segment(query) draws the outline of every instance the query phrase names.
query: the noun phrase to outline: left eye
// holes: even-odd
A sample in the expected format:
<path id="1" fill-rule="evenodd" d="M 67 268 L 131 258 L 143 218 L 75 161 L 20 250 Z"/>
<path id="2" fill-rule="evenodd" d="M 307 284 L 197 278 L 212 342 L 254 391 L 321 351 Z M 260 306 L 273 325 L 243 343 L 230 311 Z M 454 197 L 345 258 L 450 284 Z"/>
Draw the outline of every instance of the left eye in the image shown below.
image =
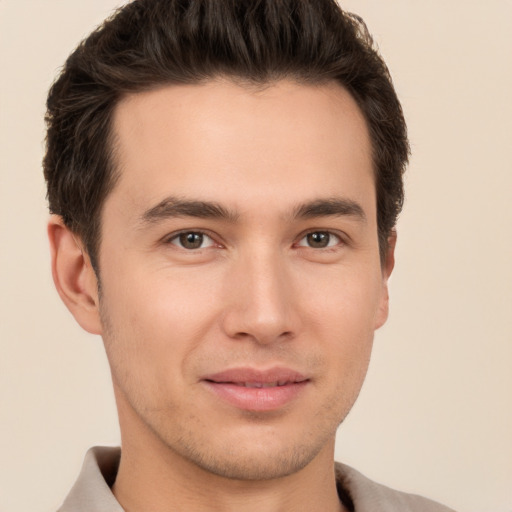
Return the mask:
<path id="1" fill-rule="evenodd" d="M 337 245 L 341 242 L 340 238 L 336 235 L 332 233 L 325 231 L 315 231 L 307 234 L 299 241 L 298 246 L 322 249 L 322 248 L 333 247 Z"/>
<path id="2" fill-rule="evenodd" d="M 193 250 L 205 248 L 214 245 L 214 242 L 211 237 L 201 232 L 189 231 L 191 232 L 183 232 L 173 237 L 169 242 L 173 244 L 187 250 Z"/>

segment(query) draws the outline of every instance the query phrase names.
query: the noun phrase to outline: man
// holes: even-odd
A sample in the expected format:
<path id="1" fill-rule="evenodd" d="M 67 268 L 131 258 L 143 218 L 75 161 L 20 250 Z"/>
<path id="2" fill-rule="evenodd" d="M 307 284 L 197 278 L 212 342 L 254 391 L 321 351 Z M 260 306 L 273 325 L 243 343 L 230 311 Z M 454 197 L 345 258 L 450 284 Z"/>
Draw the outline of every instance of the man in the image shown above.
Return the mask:
<path id="1" fill-rule="evenodd" d="M 403 116 L 388 73 L 360 19 L 342 12 L 332 0 L 142 0 L 129 3 L 84 41 L 70 57 L 49 95 L 47 151 L 44 166 L 52 217 L 49 224 L 53 276 L 59 294 L 80 325 L 103 338 L 112 374 L 122 436 L 122 451 L 97 448 L 88 453 L 80 478 L 60 510 L 64 511 L 315 511 L 442 511 L 448 509 L 423 498 L 392 491 L 333 461 L 335 433 L 356 399 L 366 373 L 374 333 L 386 320 L 388 308 L 387 281 L 394 265 L 395 222 L 403 201 L 402 173 L 407 162 L 408 144 Z"/>

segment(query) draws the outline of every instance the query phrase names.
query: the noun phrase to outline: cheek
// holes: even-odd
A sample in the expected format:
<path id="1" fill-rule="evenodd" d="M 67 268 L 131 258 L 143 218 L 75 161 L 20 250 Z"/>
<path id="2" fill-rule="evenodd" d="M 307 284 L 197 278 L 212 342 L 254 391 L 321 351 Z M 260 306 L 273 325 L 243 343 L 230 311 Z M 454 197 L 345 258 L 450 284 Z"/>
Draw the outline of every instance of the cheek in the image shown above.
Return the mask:
<path id="1" fill-rule="evenodd" d="M 352 268 L 350 269 L 341 269 L 337 272 L 325 272 L 326 275 L 319 275 L 309 274 L 308 282 L 301 288 L 304 290 L 302 302 L 307 303 L 305 310 L 310 316 L 312 322 L 323 324 L 326 328 L 338 330 L 340 334 L 351 332 L 355 341 L 374 332 L 375 321 L 380 309 L 382 298 L 382 280 L 379 273 L 369 268 L 359 270 Z"/>
<path id="2" fill-rule="evenodd" d="M 126 362 L 129 357 L 133 371 L 151 371 L 154 375 L 160 367 L 164 373 L 172 366 L 176 370 L 198 346 L 219 315 L 215 307 L 222 302 L 216 299 L 216 293 L 213 287 L 209 285 L 210 279 L 198 272 L 190 273 L 175 271 L 148 271 L 144 272 L 130 271 L 126 265 L 108 276 L 116 276 L 103 284 L 104 291 L 102 298 L 103 321 L 107 328 L 104 337 L 111 338 L 115 337 L 117 352 L 123 352 L 120 356 Z M 136 270 L 138 265 L 132 265 Z"/>
<path id="3" fill-rule="evenodd" d="M 311 295 L 307 307 L 302 310 L 307 319 L 305 323 L 307 329 L 311 329 L 308 338 L 315 339 L 322 344 L 322 350 L 329 363 L 328 367 L 333 371 L 332 382 L 336 382 L 338 387 L 345 389 L 344 394 L 351 388 L 353 393 L 357 393 L 366 373 L 372 348 L 376 319 L 379 313 L 381 294 L 380 274 L 367 269 L 359 274 L 355 270 L 346 274 L 342 272 L 322 281 L 325 285 L 322 289 L 316 288 L 317 292 Z M 316 283 L 320 281 L 317 276 Z"/>

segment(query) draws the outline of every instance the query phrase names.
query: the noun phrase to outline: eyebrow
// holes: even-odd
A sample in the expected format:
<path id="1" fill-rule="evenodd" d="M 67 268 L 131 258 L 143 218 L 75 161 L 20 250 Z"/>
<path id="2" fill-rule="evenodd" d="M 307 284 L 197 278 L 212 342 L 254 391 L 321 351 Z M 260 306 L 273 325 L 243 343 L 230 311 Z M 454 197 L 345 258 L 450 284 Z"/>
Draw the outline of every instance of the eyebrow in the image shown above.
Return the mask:
<path id="1" fill-rule="evenodd" d="M 151 224 L 171 218 L 190 217 L 205 219 L 215 219 L 226 220 L 230 222 L 236 222 L 240 215 L 235 211 L 230 210 L 215 202 L 196 200 L 185 200 L 172 196 L 164 199 L 155 206 L 147 210 L 142 214 L 141 219 L 143 225 Z M 357 220 L 366 222 L 366 216 L 362 207 L 355 201 L 344 198 L 328 198 L 315 200 L 298 205 L 292 212 L 292 218 L 299 219 L 310 219 L 319 217 L 334 216 L 353 217 Z"/>
<path id="2" fill-rule="evenodd" d="M 357 220 L 366 222 L 366 215 L 362 207 L 355 201 L 344 198 L 330 198 L 326 199 L 320 199 L 299 205 L 295 210 L 293 215 L 295 218 L 308 219 L 319 217 L 334 216 L 353 217 Z"/>
<path id="3" fill-rule="evenodd" d="M 237 213 L 229 210 L 219 204 L 214 202 L 194 200 L 183 200 L 176 197 L 167 197 L 160 202 L 155 206 L 147 210 L 142 214 L 141 219 L 143 224 L 151 224 L 166 219 L 178 217 L 184 217 L 207 218 L 228 220 L 232 222 L 236 221 L 238 217 Z"/>

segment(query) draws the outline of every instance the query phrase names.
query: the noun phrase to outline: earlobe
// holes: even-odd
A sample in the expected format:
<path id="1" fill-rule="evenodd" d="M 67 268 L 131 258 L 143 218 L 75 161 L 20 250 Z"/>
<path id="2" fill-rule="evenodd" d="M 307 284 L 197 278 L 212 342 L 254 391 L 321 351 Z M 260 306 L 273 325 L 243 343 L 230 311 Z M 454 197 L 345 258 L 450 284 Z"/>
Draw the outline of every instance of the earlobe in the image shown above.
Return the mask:
<path id="1" fill-rule="evenodd" d="M 388 237 L 388 244 L 385 259 L 382 263 L 382 284 L 381 299 L 376 319 L 375 329 L 380 328 L 387 321 L 389 310 L 389 301 L 388 280 L 393 270 L 395 262 L 394 256 L 397 238 L 396 230 L 393 229 Z"/>
<path id="2" fill-rule="evenodd" d="M 99 310 L 98 287 L 97 279 L 88 256 L 76 237 L 64 224 L 60 216 L 52 215 L 48 224 L 48 235 L 50 244 L 52 265 L 52 275 L 57 290 L 61 298 L 82 328 L 93 334 L 101 334 L 101 326 Z"/>

